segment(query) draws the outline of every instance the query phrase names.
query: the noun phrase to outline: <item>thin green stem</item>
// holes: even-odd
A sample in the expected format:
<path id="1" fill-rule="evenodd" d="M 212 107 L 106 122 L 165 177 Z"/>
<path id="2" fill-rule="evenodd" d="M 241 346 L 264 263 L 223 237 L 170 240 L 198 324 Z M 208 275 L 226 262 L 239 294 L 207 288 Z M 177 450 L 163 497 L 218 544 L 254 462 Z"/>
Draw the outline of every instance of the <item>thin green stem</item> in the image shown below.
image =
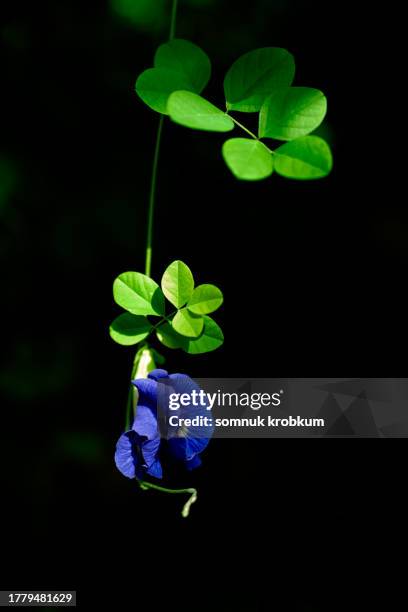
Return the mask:
<path id="1" fill-rule="evenodd" d="M 252 132 L 231 115 L 227 113 L 226 113 L 238 127 L 239 127 L 254 139 L 261 143 L 271 154 L 274 154 L 274 151 L 272 150 L 263 142 Z"/>
<path id="2" fill-rule="evenodd" d="M 176 310 L 167 315 L 168 316 L 163 315 L 163 316 L 159 322 L 153 326 L 150 333 L 156 329 L 161 325 L 166 322 L 171 323 L 171 317 L 177 313 L 177 310 Z"/>
<path id="3" fill-rule="evenodd" d="M 125 431 L 128 431 L 130 428 L 133 404 L 135 389 L 130 382 L 129 388 L 126 408 L 125 423 Z M 144 345 L 142 345 L 138 350 L 135 355 L 134 361 L 133 361 L 131 373 L 130 377 L 130 381 L 131 381 L 135 378 L 137 366 L 137 357 L 140 351 Z"/>
<path id="4" fill-rule="evenodd" d="M 242 124 L 232 116 L 227 113 L 234 123 L 247 133 L 253 138 L 257 140 L 259 140 L 257 136 Z"/>
<path id="5" fill-rule="evenodd" d="M 169 33 L 169 40 L 170 40 L 174 39 L 176 26 L 177 14 L 178 0 L 173 0 L 172 7 L 171 15 L 171 19 Z"/>
<path id="6" fill-rule="evenodd" d="M 129 431 L 130 427 L 132 408 L 133 393 L 133 389 L 132 385 L 130 385 L 128 395 L 126 410 L 125 425 L 125 432 Z"/>
<path id="7" fill-rule="evenodd" d="M 156 196 L 157 176 L 160 151 L 164 119 L 164 115 L 161 115 L 158 124 L 153 161 L 149 199 L 147 233 L 145 259 L 145 273 L 148 277 L 151 275 L 153 240 L 154 212 Z M 177 15 L 178 0 L 173 0 L 171 14 L 169 36 L 169 40 L 173 39 L 175 35 Z"/>
<path id="8" fill-rule="evenodd" d="M 196 488 L 174 489 L 170 489 L 156 485 L 147 481 L 138 480 L 138 482 L 141 489 L 144 490 L 151 489 L 170 494 L 190 494 L 190 497 L 184 505 L 181 513 L 184 518 L 188 517 L 191 505 L 196 502 L 198 494 Z"/>
<path id="9" fill-rule="evenodd" d="M 164 115 L 161 115 L 159 120 L 156 139 L 153 162 L 149 201 L 148 216 L 147 241 L 146 246 L 145 273 L 147 276 L 151 276 L 152 247 L 153 237 L 154 209 L 155 203 L 157 180 L 157 175 L 161 141 L 164 119 Z"/>

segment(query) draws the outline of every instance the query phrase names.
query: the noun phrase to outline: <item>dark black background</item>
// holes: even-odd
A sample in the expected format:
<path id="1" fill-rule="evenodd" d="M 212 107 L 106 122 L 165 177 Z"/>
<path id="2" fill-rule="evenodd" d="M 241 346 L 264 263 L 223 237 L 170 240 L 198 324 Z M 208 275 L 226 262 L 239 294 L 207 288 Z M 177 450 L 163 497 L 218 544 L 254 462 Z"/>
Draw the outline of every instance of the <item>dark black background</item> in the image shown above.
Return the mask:
<path id="1" fill-rule="evenodd" d="M 172 610 L 330 610 L 383 598 L 395 599 L 399 578 L 396 546 L 403 546 L 405 441 L 309 440 L 213 441 L 204 456 L 204 467 L 193 475 L 173 474 L 167 483 L 199 486 L 200 498 L 187 522 L 179 517 L 180 499 L 140 491 L 116 471 L 111 456 L 121 431 L 132 351 L 113 344 L 106 331 L 118 310 L 111 297 L 111 280 L 125 269 L 143 270 L 147 200 L 157 117 L 132 92 L 136 75 L 151 64 L 155 47 L 166 38 L 166 23 L 132 24 L 112 12 L 110 4 L 62 0 L 40 3 L 10 3 L 2 8 L 2 132 L 0 152 L 3 192 L 0 210 L 3 314 L 1 391 L 2 400 L 1 588 L 76 588 L 82 608 L 107 602 L 117 610 L 146 605 Z M 176 257 L 188 262 L 199 282 L 213 282 L 224 289 L 225 303 L 217 317 L 225 332 L 225 346 L 213 354 L 192 357 L 167 351 L 167 369 L 202 377 L 401 376 L 405 373 L 408 237 L 403 168 L 397 148 L 402 138 L 404 107 L 398 10 L 391 2 L 380 6 L 352 2 L 251 1 L 181 2 L 177 34 L 202 46 L 212 58 L 213 76 L 206 95 L 222 105 L 222 76 L 233 60 L 245 51 L 262 46 L 284 46 L 296 56 L 296 83 L 321 88 L 329 99 L 328 127 L 335 160 L 333 173 L 325 180 L 307 183 L 287 181 L 277 176 L 254 185 L 235 181 L 220 158 L 222 136 L 189 131 L 166 122 L 160 164 L 153 267 L 155 277 Z"/>

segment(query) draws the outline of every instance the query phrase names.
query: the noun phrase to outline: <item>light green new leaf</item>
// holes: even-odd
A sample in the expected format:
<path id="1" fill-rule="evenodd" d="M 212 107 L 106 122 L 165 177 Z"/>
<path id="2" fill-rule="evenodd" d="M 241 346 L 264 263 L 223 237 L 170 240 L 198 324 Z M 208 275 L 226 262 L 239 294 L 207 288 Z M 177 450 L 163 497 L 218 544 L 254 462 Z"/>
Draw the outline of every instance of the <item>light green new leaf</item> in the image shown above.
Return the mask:
<path id="1" fill-rule="evenodd" d="M 160 68 L 150 68 L 141 73 L 136 82 L 136 92 L 143 101 L 147 105 L 154 110 L 163 114 L 167 114 L 167 104 L 169 97 L 174 91 L 181 90 L 188 90 L 191 86 L 185 75 L 178 72 Z"/>
<path id="2" fill-rule="evenodd" d="M 173 121 L 189 128 L 208 131 L 225 132 L 232 130 L 234 128 L 234 124 L 231 118 L 227 116 L 224 112 L 200 96 L 188 91 L 175 91 L 169 98 L 167 108 L 168 113 Z"/>
<path id="3" fill-rule="evenodd" d="M 147 276 L 138 272 L 124 272 L 115 279 L 113 286 L 113 293 L 115 302 L 124 309 L 136 315 L 164 315 L 164 297 L 162 292 L 157 283 Z"/>
<path id="4" fill-rule="evenodd" d="M 191 297 L 194 287 L 194 281 L 192 273 L 186 264 L 181 261 L 177 260 L 170 264 L 164 273 L 161 282 L 162 289 L 165 296 L 172 304 L 178 308 L 180 308 L 186 304 Z"/>
<path id="5" fill-rule="evenodd" d="M 270 47 L 258 49 L 247 53 L 236 60 L 227 73 L 224 82 L 224 88 L 227 105 L 227 109 L 245 112 L 254 112 L 259 111 L 266 97 L 270 95 L 277 88 L 290 86 L 293 81 L 295 70 L 295 64 L 293 56 L 286 49 Z"/>
<path id="6" fill-rule="evenodd" d="M 132 376 L 134 379 L 147 378 L 149 373 L 157 368 L 156 361 L 157 352 L 146 344 L 143 344 L 137 351 L 133 361 Z M 133 397 L 133 408 L 136 408 L 139 398 L 139 394 L 136 388 L 134 388 Z"/>
<path id="7" fill-rule="evenodd" d="M 318 127 L 322 121 L 327 111 L 327 101 L 323 93 L 316 89 L 305 87 L 289 87 L 279 89 L 266 99 L 261 109 L 259 119 L 259 138 L 268 137 L 283 140 L 291 140 L 306 135 Z"/>
<path id="8" fill-rule="evenodd" d="M 147 337 L 152 328 L 151 324 L 146 317 L 134 315 L 129 313 L 123 313 L 116 318 L 112 323 L 109 329 L 110 335 L 114 341 L 122 345 L 128 346 L 136 344 Z"/>
<path id="9" fill-rule="evenodd" d="M 227 165 L 236 178 L 244 180 L 258 180 L 263 179 L 271 175 L 273 171 L 273 160 L 272 155 L 262 143 L 253 139 L 241 138 L 233 138 L 226 141 L 223 146 L 222 151 L 224 159 Z"/>
<path id="10" fill-rule="evenodd" d="M 211 284 L 202 284 L 195 288 L 191 297 L 187 304 L 187 308 L 193 313 L 201 315 L 208 314 L 218 309 L 223 302 L 223 294 L 219 288 Z"/>
<path id="11" fill-rule="evenodd" d="M 182 39 L 174 39 L 158 47 L 156 52 L 154 62 L 155 67 L 177 72 L 184 77 L 189 86 L 183 88 L 200 94 L 208 83 L 211 73 L 211 66 L 209 58 L 202 49 L 189 41 Z"/>
<path id="12" fill-rule="evenodd" d="M 185 337 L 180 335 L 172 328 L 170 324 L 166 322 L 157 329 L 156 334 L 157 338 L 162 344 L 168 348 L 175 349 L 183 348 L 185 351 L 187 348 L 188 339 Z"/>
<path id="13" fill-rule="evenodd" d="M 217 349 L 223 344 L 224 338 L 221 328 L 217 324 L 210 316 L 204 316 L 204 328 L 202 334 L 196 339 L 190 339 L 185 347 L 181 347 L 189 354 L 199 354 L 209 352 Z"/>
<path id="14" fill-rule="evenodd" d="M 175 331 L 184 336 L 195 338 L 199 336 L 203 329 L 204 325 L 204 321 L 202 316 L 189 312 L 186 307 L 177 312 L 172 321 L 172 326 Z"/>
<path id="15" fill-rule="evenodd" d="M 297 179 L 314 179 L 324 177 L 328 175 L 332 168 L 332 157 L 330 149 L 326 142 L 322 139 L 316 136 L 305 136 L 286 143 L 275 150 L 275 168 L 278 173 L 285 177 Z"/>

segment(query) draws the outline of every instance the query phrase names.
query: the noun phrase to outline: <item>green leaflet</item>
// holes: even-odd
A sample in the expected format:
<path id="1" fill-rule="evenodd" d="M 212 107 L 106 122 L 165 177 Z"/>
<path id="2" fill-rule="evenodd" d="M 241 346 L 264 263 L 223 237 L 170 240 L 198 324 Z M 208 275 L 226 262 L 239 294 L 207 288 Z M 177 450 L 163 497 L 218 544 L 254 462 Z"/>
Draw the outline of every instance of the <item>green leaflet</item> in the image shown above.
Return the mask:
<path id="1" fill-rule="evenodd" d="M 136 91 L 140 98 L 152 109 L 163 114 L 167 114 L 167 104 L 170 94 L 178 90 L 185 90 L 198 93 L 202 91 L 208 82 L 211 72 L 211 66 L 209 58 L 199 47 L 188 41 L 181 39 L 174 39 L 158 47 L 154 60 L 154 67 L 146 70 L 140 74 L 136 82 Z"/>
<path id="2" fill-rule="evenodd" d="M 203 317 L 199 315 L 192 313 L 186 308 L 183 308 L 177 312 L 172 321 L 172 326 L 175 331 L 180 334 L 184 336 L 196 338 L 200 335 L 203 329 L 204 325 Z"/>
<path id="3" fill-rule="evenodd" d="M 275 152 L 275 168 L 278 173 L 285 177 L 297 179 L 314 179 L 326 176 L 330 173 L 332 166 L 332 157 L 330 149 L 326 142 L 317 136 L 304 136 L 280 146 Z"/>
<path id="4" fill-rule="evenodd" d="M 266 97 L 270 95 L 277 88 L 290 86 L 293 81 L 295 70 L 294 58 L 287 50 L 275 47 L 263 48 L 248 52 L 236 60 L 227 73 L 224 82 L 224 87 L 227 109 L 245 112 L 254 112 L 259 111 Z"/>
<path id="5" fill-rule="evenodd" d="M 258 180 L 263 179 L 271 175 L 273 171 L 273 160 L 272 155 L 262 143 L 253 139 L 243 138 L 234 138 L 226 141 L 223 146 L 222 153 L 225 161 L 227 165 L 236 178 L 244 180 Z"/>
<path id="6" fill-rule="evenodd" d="M 188 339 L 186 337 L 182 336 L 175 331 L 170 324 L 166 322 L 157 329 L 156 334 L 157 338 L 162 344 L 168 348 L 175 349 L 182 349 L 186 350 L 187 348 Z"/>
<path id="7" fill-rule="evenodd" d="M 146 317 L 135 315 L 128 313 L 123 313 L 116 318 L 112 323 L 109 329 L 111 338 L 119 344 L 127 346 L 136 344 L 147 337 L 153 327 Z"/>
<path id="8" fill-rule="evenodd" d="M 167 104 L 169 96 L 176 90 L 189 88 L 189 84 L 184 75 L 170 70 L 151 68 L 141 73 L 136 82 L 136 91 L 142 101 L 155 111 L 163 114 L 167 114 Z"/>
<path id="9" fill-rule="evenodd" d="M 221 329 L 210 316 L 204 316 L 204 328 L 202 334 L 196 339 L 188 340 L 187 345 L 182 349 L 191 354 L 199 354 L 213 351 L 220 347 L 223 343 L 224 337 Z"/>
<path id="10" fill-rule="evenodd" d="M 178 308 L 180 308 L 186 304 L 191 297 L 194 287 L 194 281 L 193 276 L 188 266 L 181 261 L 177 260 L 170 264 L 164 273 L 161 282 L 163 292 L 166 297 L 172 304 Z"/>
<path id="11" fill-rule="evenodd" d="M 160 315 L 164 314 L 164 297 L 162 291 L 155 281 L 143 274 L 138 272 L 126 272 L 119 275 L 115 280 L 113 286 L 113 293 L 115 302 L 120 306 L 133 314 L 142 315 Z"/>
<path id="12" fill-rule="evenodd" d="M 185 80 L 190 85 L 187 89 L 197 93 L 201 93 L 209 81 L 211 73 L 211 64 L 209 58 L 201 48 L 187 40 L 179 39 L 174 39 L 158 47 L 154 60 L 154 67 L 174 71 L 184 76 Z"/>
<path id="13" fill-rule="evenodd" d="M 318 127 L 322 121 L 327 111 L 327 102 L 323 93 L 316 89 L 305 87 L 285 87 L 277 90 L 265 100 L 260 111 L 259 122 L 259 138 L 268 137 L 283 140 L 291 140 L 306 135 Z"/>
<path id="14" fill-rule="evenodd" d="M 233 120 L 222 111 L 199 95 L 186 91 L 175 91 L 169 98 L 167 107 L 168 113 L 173 121 L 189 128 L 208 131 L 225 132 L 232 130 L 234 126 Z"/>
<path id="15" fill-rule="evenodd" d="M 193 313 L 201 315 L 208 314 L 218 309 L 223 304 L 223 294 L 219 288 L 211 284 L 202 284 L 195 288 L 191 297 L 187 304 L 187 308 Z"/>

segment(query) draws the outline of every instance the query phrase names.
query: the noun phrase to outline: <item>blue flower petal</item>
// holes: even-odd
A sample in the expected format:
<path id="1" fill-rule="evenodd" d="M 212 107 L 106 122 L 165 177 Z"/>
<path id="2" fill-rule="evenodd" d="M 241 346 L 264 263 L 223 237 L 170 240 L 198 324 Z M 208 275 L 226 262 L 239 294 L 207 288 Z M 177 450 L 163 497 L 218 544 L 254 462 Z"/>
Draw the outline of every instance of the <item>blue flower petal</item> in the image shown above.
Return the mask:
<path id="1" fill-rule="evenodd" d="M 131 381 L 133 385 L 138 389 L 139 395 L 138 404 L 146 405 L 156 412 L 157 402 L 157 382 L 153 380 L 149 379 L 137 379 Z"/>
<path id="2" fill-rule="evenodd" d="M 162 467 L 158 455 L 160 444 L 160 436 L 152 440 L 145 440 L 132 430 L 123 434 L 119 439 L 116 447 L 115 458 L 115 463 L 120 472 L 125 476 L 129 478 L 134 478 L 143 479 L 145 472 L 157 478 L 162 478 Z"/>
<path id="3" fill-rule="evenodd" d="M 115 459 L 115 463 L 119 471 L 125 476 L 129 478 L 134 478 L 136 475 L 136 468 L 138 464 L 138 460 L 129 435 L 132 432 L 126 432 L 120 436 L 116 446 Z"/>
<path id="4" fill-rule="evenodd" d="M 205 437 L 200 438 L 186 437 L 187 444 L 186 451 L 188 460 L 193 458 L 197 454 L 202 452 L 209 444 L 210 438 L 203 438 Z"/>
<path id="5" fill-rule="evenodd" d="M 192 460 L 195 456 L 203 451 L 207 446 L 209 442 L 209 438 L 201 438 L 179 437 L 173 437 L 169 439 L 169 447 L 170 451 L 176 458 L 187 462 Z"/>
<path id="6" fill-rule="evenodd" d="M 174 457 L 184 462 L 187 469 L 191 470 L 201 465 L 201 460 L 198 455 L 208 444 L 209 439 L 204 439 L 174 438 L 169 439 L 169 450 Z"/>
<path id="7" fill-rule="evenodd" d="M 158 478 L 162 478 L 162 470 L 158 455 L 161 441 L 156 418 L 148 406 L 138 405 L 136 409 L 136 415 L 132 429 L 137 435 L 137 443 L 140 449 L 143 459 L 143 466 L 149 474 Z"/>
<path id="8" fill-rule="evenodd" d="M 149 470 L 154 469 L 155 463 L 159 461 L 158 456 L 159 449 L 161 440 L 158 434 L 157 437 L 153 439 L 149 440 L 145 440 L 140 442 L 140 449 L 142 454 L 143 460 L 143 466 L 150 474 Z"/>
<path id="9" fill-rule="evenodd" d="M 162 467 L 160 462 L 157 458 L 146 471 L 149 475 L 159 479 L 161 479 L 163 475 L 162 471 Z"/>
<path id="10" fill-rule="evenodd" d="M 132 430 L 136 432 L 139 436 L 143 436 L 149 440 L 155 439 L 158 435 L 157 419 L 149 407 L 139 404 L 136 408 L 136 415 L 133 423 Z"/>
<path id="11" fill-rule="evenodd" d="M 161 378 L 166 378 L 169 376 L 167 371 L 163 369 L 158 368 L 148 373 L 148 378 L 156 381 L 160 379 Z"/>
<path id="12" fill-rule="evenodd" d="M 175 374 L 171 374 L 169 377 L 171 385 L 175 392 L 180 394 L 185 393 L 191 394 L 192 390 L 200 391 L 200 387 L 196 382 L 186 375 L 177 373 Z M 206 406 L 205 402 L 202 407 Z"/>
<path id="13" fill-rule="evenodd" d="M 158 384 L 158 401 L 161 409 L 168 406 L 168 393 L 173 392 L 181 395 L 185 393 L 191 396 L 191 402 L 187 405 L 181 405 L 176 412 L 170 414 L 175 414 L 181 419 L 193 419 L 196 417 L 206 417 L 206 420 L 199 419 L 199 425 L 190 426 L 187 431 L 183 426 L 183 432 L 177 427 L 168 426 L 168 437 L 203 438 L 207 440 L 206 445 L 208 444 L 208 439 L 213 435 L 214 427 L 211 411 L 207 409 L 208 407 L 208 401 L 206 396 L 202 397 L 199 395 L 201 390 L 199 386 L 194 380 L 183 374 L 174 374 L 169 377 L 171 384 L 171 389 L 163 391 L 164 385 Z M 196 395 L 191 394 L 195 391 Z"/>
<path id="14" fill-rule="evenodd" d="M 199 456 L 197 455 L 190 460 L 185 463 L 186 467 L 188 470 L 192 470 L 200 466 L 201 466 L 202 462 Z"/>

